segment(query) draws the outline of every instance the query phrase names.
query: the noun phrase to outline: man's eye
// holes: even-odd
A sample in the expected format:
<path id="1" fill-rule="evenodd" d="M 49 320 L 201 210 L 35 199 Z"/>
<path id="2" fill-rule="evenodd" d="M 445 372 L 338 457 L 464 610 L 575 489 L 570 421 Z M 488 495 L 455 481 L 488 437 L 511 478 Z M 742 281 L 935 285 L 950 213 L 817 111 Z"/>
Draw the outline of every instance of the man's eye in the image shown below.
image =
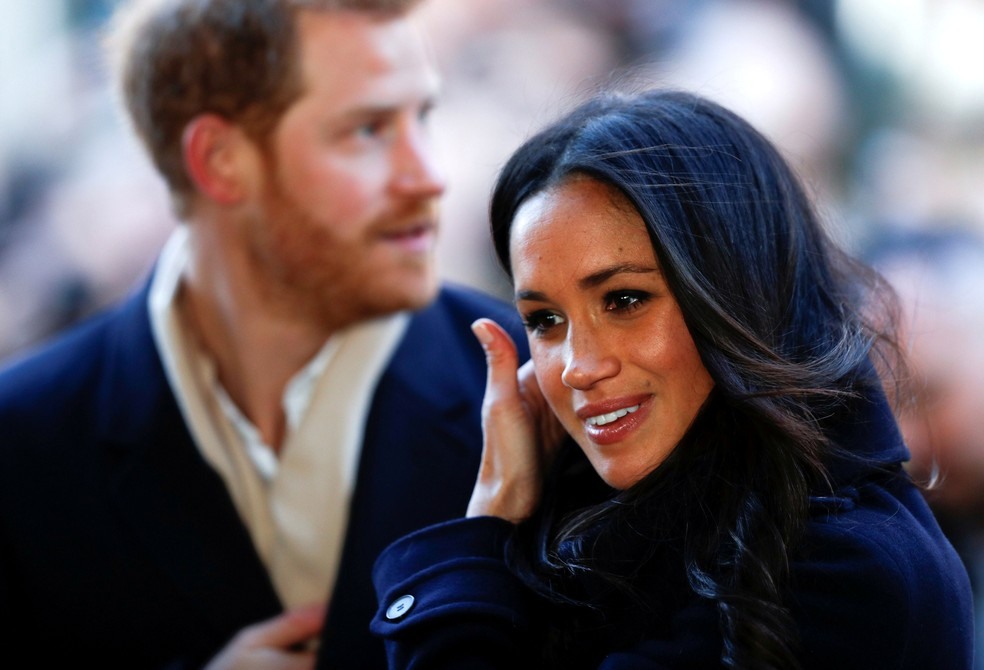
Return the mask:
<path id="1" fill-rule="evenodd" d="M 528 331 L 537 334 L 541 334 L 554 327 L 564 323 L 563 317 L 553 312 L 543 310 L 527 314 L 523 319 L 524 325 Z"/>
<path id="2" fill-rule="evenodd" d="M 355 134 L 362 137 L 372 138 L 382 134 L 385 128 L 385 123 L 380 120 L 374 120 L 360 125 L 355 130 Z"/>
<path id="3" fill-rule="evenodd" d="M 647 293 L 640 291 L 617 291 L 606 294 L 605 301 L 605 307 L 606 311 L 628 313 L 640 308 L 651 296 Z"/>

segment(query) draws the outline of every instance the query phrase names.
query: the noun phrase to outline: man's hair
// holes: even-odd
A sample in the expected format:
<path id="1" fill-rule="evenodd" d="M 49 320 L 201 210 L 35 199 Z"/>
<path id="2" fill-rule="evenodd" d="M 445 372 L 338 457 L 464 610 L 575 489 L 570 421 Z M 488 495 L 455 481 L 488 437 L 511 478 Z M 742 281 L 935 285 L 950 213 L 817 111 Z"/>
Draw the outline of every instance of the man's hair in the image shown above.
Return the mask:
<path id="1" fill-rule="evenodd" d="M 119 92 L 134 129 L 170 188 L 178 214 L 185 214 L 193 187 L 183 164 L 181 140 L 186 125 L 200 113 L 214 113 L 240 125 L 254 141 L 264 142 L 286 109 L 302 92 L 296 20 L 299 11 L 360 11 L 384 15 L 408 12 L 419 0 L 131 0 L 119 9 L 107 44 L 114 67 Z"/>

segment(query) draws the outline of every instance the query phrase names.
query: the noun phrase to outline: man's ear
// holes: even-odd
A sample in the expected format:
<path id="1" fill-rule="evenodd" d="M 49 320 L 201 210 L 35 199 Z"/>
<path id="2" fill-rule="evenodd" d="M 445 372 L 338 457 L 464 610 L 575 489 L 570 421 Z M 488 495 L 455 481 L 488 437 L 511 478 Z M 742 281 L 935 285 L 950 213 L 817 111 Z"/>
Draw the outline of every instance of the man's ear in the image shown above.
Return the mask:
<path id="1" fill-rule="evenodd" d="M 239 203 L 248 193 L 248 165 L 251 142 L 238 126 L 215 114 L 202 114 L 192 119 L 185 127 L 182 137 L 182 148 L 185 167 L 193 184 L 202 195 L 220 204 L 231 205 Z"/>

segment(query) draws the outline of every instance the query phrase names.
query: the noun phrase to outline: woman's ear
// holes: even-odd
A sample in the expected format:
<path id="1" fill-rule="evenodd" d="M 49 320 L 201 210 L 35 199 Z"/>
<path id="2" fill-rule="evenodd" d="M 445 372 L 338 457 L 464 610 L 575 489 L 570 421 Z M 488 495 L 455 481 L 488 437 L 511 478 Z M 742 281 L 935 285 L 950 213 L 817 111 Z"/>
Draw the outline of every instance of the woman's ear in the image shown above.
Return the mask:
<path id="1" fill-rule="evenodd" d="M 192 119 L 185 127 L 182 137 L 182 149 L 185 166 L 192 183 L 202 195 L 221 205 L 235 205 L 242 201 L 248 193 L 247 157 L 245 153 L 252 149 L 251 142 L 239 126 L 215 114 L 202 114 Z"/>

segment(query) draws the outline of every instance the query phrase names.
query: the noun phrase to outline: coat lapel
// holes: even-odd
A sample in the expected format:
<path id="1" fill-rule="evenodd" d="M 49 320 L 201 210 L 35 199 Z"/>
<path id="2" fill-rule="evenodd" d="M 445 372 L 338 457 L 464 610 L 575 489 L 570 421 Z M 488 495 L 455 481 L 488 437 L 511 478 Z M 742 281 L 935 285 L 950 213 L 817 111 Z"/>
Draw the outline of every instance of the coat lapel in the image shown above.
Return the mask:
<path id="1" fill-rule="evenodd" d="M 369 668 L 386 667 L 381 646 L 366 631 L 375 609 L 376 601 L 369 570 L 379 553 L 393 540 L 413 530 L 464 514 L 477 470 L 481 446 L 480 413 L 485 361 L 480 348 L 467 331 L 467 322 L 453 318 L 440 302 L 415 316 L 377 387 L 366 426 L 356 490 L 353 498 L 345 547 L 325 630 L 319 668 Z M 345 645 L 331 644 L 336 639 L 345 639 Z"/>
<path id="2" fill-rule="evenodd" d="M 101 433 L 118 462 L 114 494 L 118 511 L 136 539 L 187 598 L 216 628 L 226 632 L 274 615 L 282 609 L 263 566 L 221 480 L 201 456 L 186 427 L 165 376 L 150 330 L 145 288 L 123 306 L 107 346 L 107 359 L 111 361 L 103 388 Z"/>

